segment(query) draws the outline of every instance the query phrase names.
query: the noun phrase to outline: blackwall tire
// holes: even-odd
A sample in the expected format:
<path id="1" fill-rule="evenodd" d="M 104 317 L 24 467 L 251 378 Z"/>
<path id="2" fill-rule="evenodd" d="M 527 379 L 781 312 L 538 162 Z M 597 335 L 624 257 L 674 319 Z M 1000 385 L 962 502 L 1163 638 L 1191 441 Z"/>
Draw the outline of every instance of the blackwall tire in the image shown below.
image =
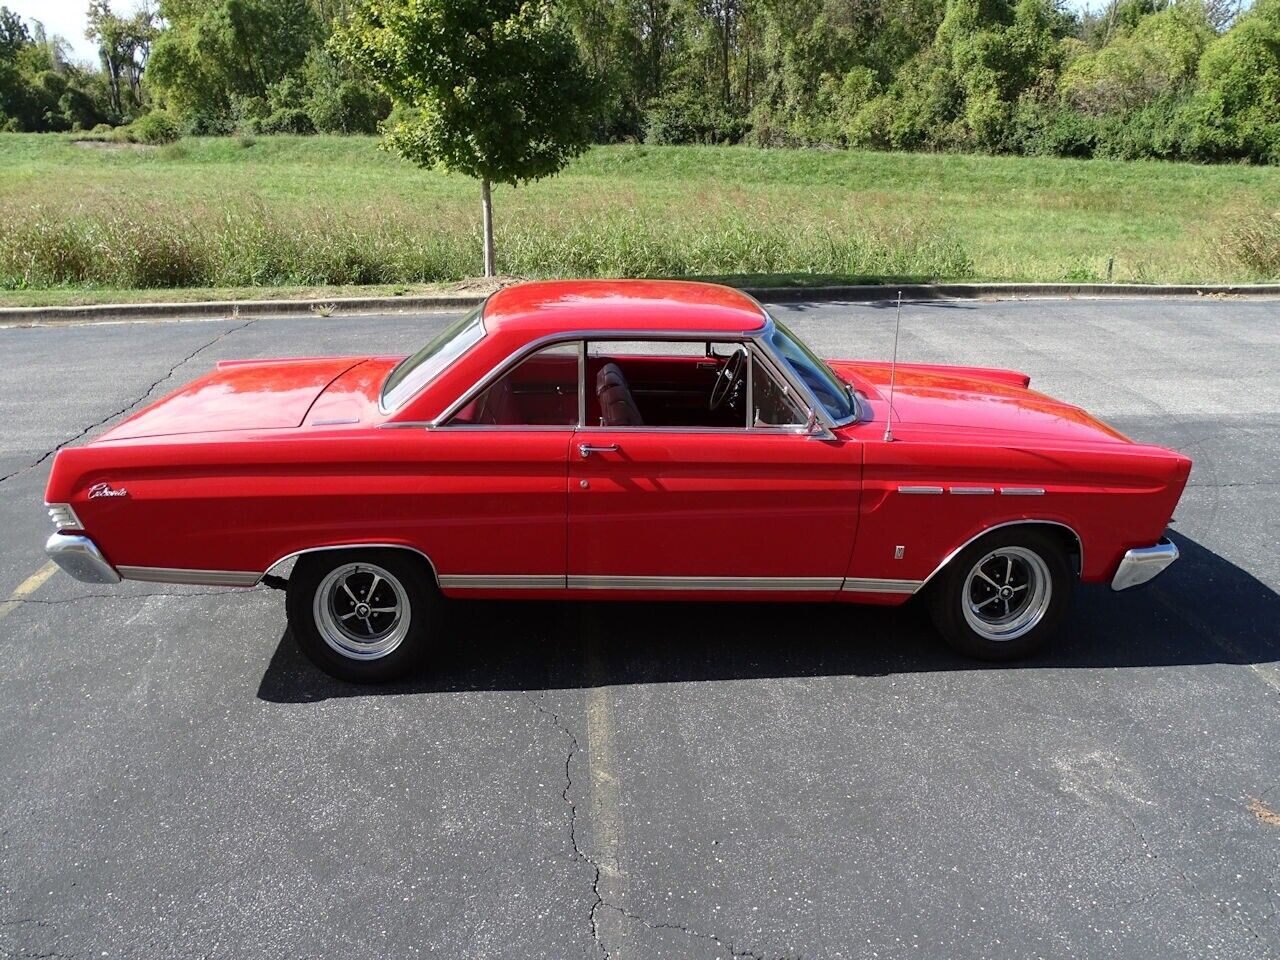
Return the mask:
<path id="1" fill-rule="evenodd" d="M 999 529 L 962 550 L 930 585 L 929 599 L 933 621 L 947 643 L 961 654 L 984 660 L 1000 661 L 1024 658 L 1045 648 L 1058 631 L 1069 606 L 1076 577 L 1059 539 L 1043 530 L 1030 526 Z"/>
<path id="2" fill-rule="evenodd" d="M 419 556 L 408 551 L 389 549 L 319 551 L 299 558 L 289 578 L 286 599 L 287 616 L 292 635 L 303 653 L 319 668 L 334 677 L 354 683 L 378 683 L 405 678 L 420 668 L 439 623 L 442 600 L 435 586 L 431 567 Z"/>

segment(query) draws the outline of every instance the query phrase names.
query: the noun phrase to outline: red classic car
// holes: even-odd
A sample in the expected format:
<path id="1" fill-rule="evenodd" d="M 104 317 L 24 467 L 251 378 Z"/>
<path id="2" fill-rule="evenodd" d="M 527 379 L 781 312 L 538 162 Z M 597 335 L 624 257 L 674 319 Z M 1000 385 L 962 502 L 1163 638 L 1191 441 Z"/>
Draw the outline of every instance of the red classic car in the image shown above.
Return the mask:
<path id="1" fill-rule="evenodd" d="M 355 357 L 230 361 L 119 424 L 92 442 L 57 454 L 45 496 L 55 526 L 46 551 L 70 575 L 93 584 L 130 579 L 171 583 L 287 586 L 287 618 L 302 649 L 325 671 L 353 681 L 398 677 L 422 661 L 438 635 L 441 597 L 845 601 L 894 605 L 923 594 L 944 637 L 966 654 L 1003 660 L 1040 648 L 1061 622 L 1075 581 L 1108 581 L 1119 590 L 1151 579 L 1178 556 L 1163 533 L 1189 475 L 1190 461 L 1178 453 L 1132 441 L 1079 408 L 1029 389 L 1029 377 L 1009 370 L 909 364 L 890 364 L 821 359 L 756 301 L 730 288 L 682 282 L 588 281 L 535 283 L 505 288 L 408 357 Z M 272 572 L 294 560 L 287 582 Z"/>

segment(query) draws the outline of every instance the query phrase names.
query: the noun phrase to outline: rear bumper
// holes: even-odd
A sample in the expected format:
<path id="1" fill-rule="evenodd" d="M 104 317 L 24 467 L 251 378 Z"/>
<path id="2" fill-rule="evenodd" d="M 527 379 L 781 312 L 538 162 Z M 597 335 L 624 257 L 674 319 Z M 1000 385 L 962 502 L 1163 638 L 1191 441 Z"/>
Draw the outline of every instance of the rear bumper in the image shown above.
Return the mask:
<path id="1" fill-rule="evenodd" d="M 94 542 L 84 535 L 53 533 L 46 542 L 46 553 L 62 570 L 81 582 L 97 584 L 114 584 L 120 582 L 121 576 L 106 560 Z"/>
<path id="2" fill-rule="evenodd" d="M 1130 549 L 1123 557 L 1111 582 L 1112 589 L 1117 591 L 1122 590 L 1148 582 L 1179 558 L 1179 552 L 1175 544 L 1167 539 L 1163 539 L 1157 544 L 1150 547 Z"/>

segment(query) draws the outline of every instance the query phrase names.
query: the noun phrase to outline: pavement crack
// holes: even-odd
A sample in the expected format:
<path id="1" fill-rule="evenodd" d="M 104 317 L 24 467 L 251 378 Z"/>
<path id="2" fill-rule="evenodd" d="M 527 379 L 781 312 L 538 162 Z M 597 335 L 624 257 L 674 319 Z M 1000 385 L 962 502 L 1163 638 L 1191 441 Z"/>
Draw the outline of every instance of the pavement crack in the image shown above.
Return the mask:
<path id="1" fill-rule="evenodd" d="M 159 386 L 174 375 L 178 369 L 231 334 L 244 329 L 257 319 L 251 318 L 243 323 L 225 330 L 212 339 L 198 347 L 171 367 L 163 376 L 151 383 L 143 394 L 130 402 L 125 406 L 90 424 L 71 437 L 63 441 L 41 454 L 36 460 L 0 477 L 0 484 L 28 472 L 43 463 L 63 448 L 81 439 L 97 428 L 102 426 L 113 419 L 126 413 L 146 401 Z"/>
<path id="2" fill-rule="evenodd" d="M 591 893 L 593 900 L 587 916 L 592 938 L 604 960 L 610 960 L 612 955 L 601 931 L 599 918 L 600 910 L 611 910 L 623 917 L 651 929 L 677 931 L 691 937 L 713 943 L 732 960 L 770 960 L 765 954 L 739 948 L 732 940 L 676 923 L 652 921 L 606 899 L 601 890 L 602 866 L 581 846 L 578 835 L 578 806 L 572 795 L 574 784 L 572 769 L 574 760 L 581 751 L 579 739 L 558 714 L 526 693 L 527 698 L 539 712 L 548 717 L 569 743 L 564 764 L 564 787 L 561 792 L 561 798 L 569 810 L 569 838 L 573 860 L 587 865 L 592 870 Z M 775 954 L 776 960 L 790 960 L 791 954 Z"/>
<path id="3" fill-rule="evenodd" d="M 573 786 L 572 768 L 573 760 L 580 750 L 580 744 L 577 737 L 562 720 L 558 714 L 526 694 L 527 698 L 539 712 L 550 718 L 559 731 L 568 741 L 568 748 L 564 764 L 565 785 L 561 793 L 562 800 L 569 807 L 569 836 L 573 860 L 587 865 L 592 871 L 591 887 L 593 900 L 587 916 L 593 940 L 605 960 L 610 960 L 611 954 L 600 932 L 598 913 L 603 906 L 607 906 L 600 891 L 601 868 L 598 862 L 584 851 L 579 843 L 577 831 L 578 823 L 577 803 L 571 797 Z"/>

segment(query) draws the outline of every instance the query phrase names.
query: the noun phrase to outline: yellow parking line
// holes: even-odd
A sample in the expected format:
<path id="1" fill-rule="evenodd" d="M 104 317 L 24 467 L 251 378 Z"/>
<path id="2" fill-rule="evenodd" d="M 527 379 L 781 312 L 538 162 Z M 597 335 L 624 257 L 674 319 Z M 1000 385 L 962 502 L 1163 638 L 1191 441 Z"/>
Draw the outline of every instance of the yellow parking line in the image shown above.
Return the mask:
<path id="1" fill-rule="evenodd" d="M 0 603 L 0 620 L 4 619 L 10 612 L 21 604 L 22 600 L 29 596 L 41 587 L 58 569 L 57 565 L 50 561 L 22 582 L 10 595 L 8 599 Z"/>

